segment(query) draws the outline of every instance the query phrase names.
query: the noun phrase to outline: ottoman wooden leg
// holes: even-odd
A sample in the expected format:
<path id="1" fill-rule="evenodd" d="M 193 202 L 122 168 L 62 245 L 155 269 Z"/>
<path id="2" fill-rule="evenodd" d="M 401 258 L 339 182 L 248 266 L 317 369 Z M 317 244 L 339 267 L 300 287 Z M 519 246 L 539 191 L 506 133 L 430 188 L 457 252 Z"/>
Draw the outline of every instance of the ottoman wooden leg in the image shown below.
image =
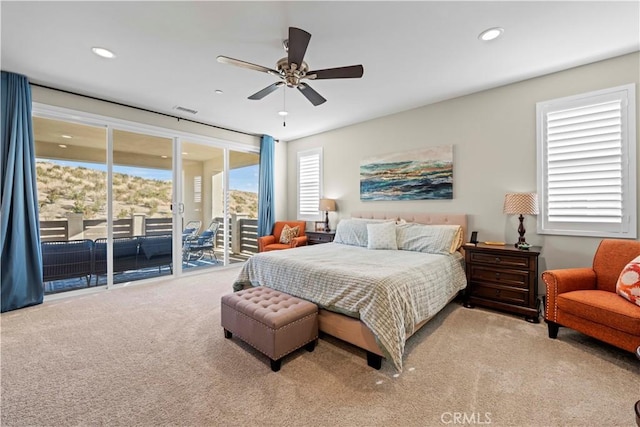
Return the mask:
<path id="1" fill-rule="evenodd" d="M 226 329 L 224 329 L 224 334 L 225 338 L 230 339 L 232 338 L 232 332 L 231 332 Z"/>
<path id="2" fill-rule="evenodd" d="M 313 352 L 317 344 L 318 339 L 317 341 L 317 339 L 310 342 L 305 345 L 305 349 L 309 352 Z"/>
<path id="3" fill-rule="evenodd" d="M 274 372 L 278 372 L 279 371 L 281 367 L 281 363 L 282 359 L 277 359 L 279 360 L 271 360 L 270 362 L 272 371 Z"/>

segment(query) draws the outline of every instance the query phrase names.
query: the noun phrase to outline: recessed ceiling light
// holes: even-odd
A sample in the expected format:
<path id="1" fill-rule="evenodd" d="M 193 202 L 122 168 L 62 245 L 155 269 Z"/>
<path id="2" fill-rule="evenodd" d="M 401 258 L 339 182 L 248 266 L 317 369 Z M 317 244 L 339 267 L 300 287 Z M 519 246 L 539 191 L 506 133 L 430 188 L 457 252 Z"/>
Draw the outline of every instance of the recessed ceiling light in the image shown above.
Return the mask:
<path id="1" fill-rule="evenodd" d="M 224 93 L 222 90 L 218 89 L 214 91 L 216 92 L 215 93 L 219 95 Z"/>
<path id="2" fill-rule="evenodd" d="M 504 30 L 504 29 L 499 27 L 496 27 L 485 30 L 477 37 L 481 40 L 484 41 L 490 41 L 495 39 L 499 37 L 503 34 Z"/>
<path id="3" fill-rule="evenodd" d="M 279 110 L 278 115 L 283 116 L 287 116 L 288 114 L 288 112 L 283 110 L 284 111 L 280 111 Z"/>
<path id="4" fill-rule="evenodd" d="M 111 51 L 105 48 L 99 47 L 93 47 L 92 50 L 95 54 L 104 58 L 111 59 L 116 57 L 116 55 Z"/>
<path id="5" fill-rule="evenodd" d="M 165 155 L 163 155 L 162 154 L 161 158 L 165 159 L 169 157 Z"/>
<path id="6" fill-rule="evenodd" d="M 60 136 L 63 138 L 66 139 L 72 139 L 72 136 L 64 134 Z"/>
<path id="7" fill-rule="evenodd" d="M 187 155 L 190 153 L 186 152 L 182 152 L 182 155 Z"/>
<path id="8" fill-rule="evenodd" d="M 61 144 L 58 145 L 59 147 L 65 149 L 63 148 L 67 148 L 67 145 Z"/>

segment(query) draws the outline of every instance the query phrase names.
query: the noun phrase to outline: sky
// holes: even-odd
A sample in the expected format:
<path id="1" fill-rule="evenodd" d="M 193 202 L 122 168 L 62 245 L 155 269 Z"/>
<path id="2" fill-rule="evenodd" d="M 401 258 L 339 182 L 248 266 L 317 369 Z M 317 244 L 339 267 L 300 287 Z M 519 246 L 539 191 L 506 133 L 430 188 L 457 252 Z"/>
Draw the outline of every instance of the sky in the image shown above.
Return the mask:
<path id="1" fill-rule="evenodd" d="M 229 173 L 229 189 L 234 190 L 239 190 L 258 193 L 258 165 L 253 165 L 245 167 L 231 170 Z M 171 181 L 173 173 L 169 170 L 164 170 L 138 167 L 120 166 L 114 165 L 113 170 L 116 173 L 120 173 L 147 179 L 153 179 L 165 181 Z M 57 164 L 62 166 L 79 167 L 106 172 L 107 169 L 105 164 L 78 162 L 43 159 L 37 159 Z"/>

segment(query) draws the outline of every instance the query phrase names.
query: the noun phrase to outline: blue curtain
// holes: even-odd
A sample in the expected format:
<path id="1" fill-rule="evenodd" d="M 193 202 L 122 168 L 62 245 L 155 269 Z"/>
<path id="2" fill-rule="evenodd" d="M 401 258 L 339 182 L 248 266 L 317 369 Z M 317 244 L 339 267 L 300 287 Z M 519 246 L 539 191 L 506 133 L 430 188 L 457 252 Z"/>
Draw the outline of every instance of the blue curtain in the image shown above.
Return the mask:
<path id="1" fill-rule="evenodd" d="M 1 76 L 1 101 L 2 105 L 1 122 L 2 143 L 0 173 L 2 180 L 0 191 L 0 230 L 1 264 L 0 276 L 1 308 L 2 312 L 42 303 L 44 297 L 42 278 L 42 272 L 35 164 L 35 149 L 33 135 L 31 111 L 32 107 L 30 86 L 27 77 L 2 71 Z"/>
<path id="2" fill-rule="evenodd" d="M 271 234 L 274 222 L 275 213 L 274 198 L 274 138 L 268 135 L 263 135 L 261 139 L 260 152 L 258 199 L 258 235 L 259 237 Z"/>

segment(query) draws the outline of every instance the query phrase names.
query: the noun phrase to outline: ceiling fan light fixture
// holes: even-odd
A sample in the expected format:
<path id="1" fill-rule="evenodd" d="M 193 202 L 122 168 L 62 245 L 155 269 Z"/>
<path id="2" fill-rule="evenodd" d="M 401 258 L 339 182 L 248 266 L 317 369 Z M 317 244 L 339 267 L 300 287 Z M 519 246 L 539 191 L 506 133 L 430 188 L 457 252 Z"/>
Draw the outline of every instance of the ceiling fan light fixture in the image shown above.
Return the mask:
<path id="1" fill-rule="evenodd" d="M 489 41 L 494 40 L 501 36 L 504 32 L 504 29 L 500 27 L 494 27 L 486 30 L 480 33 L 478 37 L 481 41 Z"/>
<path id="2" fill-rule="evenodd" d="M 105 48 L 99 47 L 92 47 L 92 52 L 97 55 L 104 58 L 111 59 L 115 58 L 116 56 L 113 52 Z"/>

